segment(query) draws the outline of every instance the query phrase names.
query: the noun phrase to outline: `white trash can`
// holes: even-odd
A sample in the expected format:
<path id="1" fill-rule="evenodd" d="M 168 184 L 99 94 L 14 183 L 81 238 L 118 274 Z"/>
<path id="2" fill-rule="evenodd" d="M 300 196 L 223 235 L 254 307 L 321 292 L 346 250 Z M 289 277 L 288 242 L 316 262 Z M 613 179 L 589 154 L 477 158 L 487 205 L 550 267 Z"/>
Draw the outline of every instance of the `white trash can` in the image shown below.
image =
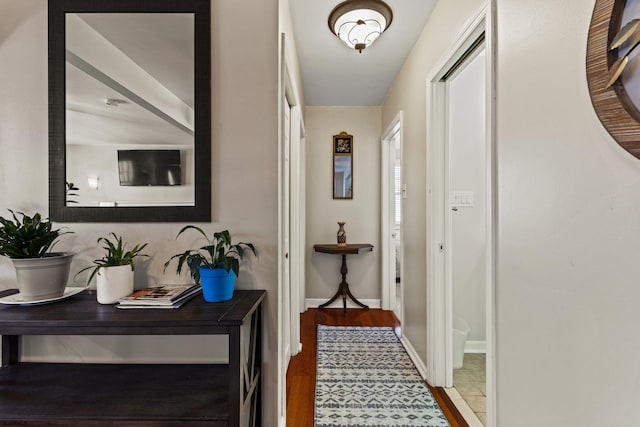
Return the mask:
<path id="1" fill-rule="evenodd" d="M 465 344 L 469 334 L 470 329 L 467 323 L 463 318 L 454 315 L 453 320 L 452 338 L 453 358 L 453 369 L 459 369 L 463 367 L 464 353 Z"/>

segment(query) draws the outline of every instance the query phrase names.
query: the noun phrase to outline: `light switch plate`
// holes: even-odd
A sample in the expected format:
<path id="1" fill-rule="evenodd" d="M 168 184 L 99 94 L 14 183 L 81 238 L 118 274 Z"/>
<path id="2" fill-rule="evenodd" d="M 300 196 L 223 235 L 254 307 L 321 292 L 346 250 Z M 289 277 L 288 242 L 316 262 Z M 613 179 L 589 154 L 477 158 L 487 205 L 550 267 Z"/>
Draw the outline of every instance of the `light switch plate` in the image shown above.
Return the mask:
<path id="1" fill-rule="evenodd" d="M 474 192 L 451 191 L 450 201 L 451 207 L 473 207 L 474 203 Z"/>

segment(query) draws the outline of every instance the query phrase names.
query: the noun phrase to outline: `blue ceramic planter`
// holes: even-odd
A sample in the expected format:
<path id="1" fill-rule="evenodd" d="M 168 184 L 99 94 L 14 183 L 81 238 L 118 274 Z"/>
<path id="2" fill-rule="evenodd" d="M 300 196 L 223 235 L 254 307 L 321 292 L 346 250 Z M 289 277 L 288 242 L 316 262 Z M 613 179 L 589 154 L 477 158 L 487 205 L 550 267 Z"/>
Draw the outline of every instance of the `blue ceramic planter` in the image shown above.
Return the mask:
<path id="1" fill-rule="evenodd" d="M 232 270 L 227 273 L 225 269 L 210 269 L 199 267 L 202 288 L 204 300 L 208 302 L 218 302 L 230 300 L 233 296 L 233 292 L 236 279 L 236 275 Z"/>

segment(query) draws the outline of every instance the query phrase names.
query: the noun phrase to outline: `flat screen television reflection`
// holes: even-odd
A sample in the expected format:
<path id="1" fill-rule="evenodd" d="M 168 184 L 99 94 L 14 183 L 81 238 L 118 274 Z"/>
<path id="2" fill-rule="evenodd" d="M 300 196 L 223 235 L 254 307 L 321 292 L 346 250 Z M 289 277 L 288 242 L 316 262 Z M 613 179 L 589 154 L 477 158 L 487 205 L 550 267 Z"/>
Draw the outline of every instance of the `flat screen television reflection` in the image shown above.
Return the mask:
<path id="1" fill-rule="evenodd" d="M 181 175 L 181 154 L 180 150 L 118 150 L 118 160 L 119 180 L 121 186 L 171 186 L 182 185 Z"/>

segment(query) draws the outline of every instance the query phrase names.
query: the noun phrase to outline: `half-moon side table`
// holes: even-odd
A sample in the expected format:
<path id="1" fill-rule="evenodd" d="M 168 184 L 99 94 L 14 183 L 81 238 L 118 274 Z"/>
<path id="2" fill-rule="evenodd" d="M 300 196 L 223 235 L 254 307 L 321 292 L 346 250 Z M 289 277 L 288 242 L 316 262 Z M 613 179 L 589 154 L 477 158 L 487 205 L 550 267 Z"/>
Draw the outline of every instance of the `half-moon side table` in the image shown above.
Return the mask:
<path id="1" fill-rule="evenodd" d="M 366 243 L 368 244 L 347 244 L 344 246 L 339 246 L 336 244 L 315 244 L 313 249 L 317 252 L 322 253 L 341 255 L 342 259 L 341 270 L 342 280 L 336 293 L 329 301 L 318 306 L 320 308 L 324 308 L 328 306 L 341 296 L 343 300 L 343 309 L 345 315 L 347 310 L 346 305 L 346 298 L 349 297 L 354 303 L 363 308 L 370 308 L 356 299 L 351 293 L 346 278 L 348 272 L 346 260 L 346 255 L 351 254 L 359 254 L 363 252 L 369 252 L 373 250 L 373 245 Z"/>

